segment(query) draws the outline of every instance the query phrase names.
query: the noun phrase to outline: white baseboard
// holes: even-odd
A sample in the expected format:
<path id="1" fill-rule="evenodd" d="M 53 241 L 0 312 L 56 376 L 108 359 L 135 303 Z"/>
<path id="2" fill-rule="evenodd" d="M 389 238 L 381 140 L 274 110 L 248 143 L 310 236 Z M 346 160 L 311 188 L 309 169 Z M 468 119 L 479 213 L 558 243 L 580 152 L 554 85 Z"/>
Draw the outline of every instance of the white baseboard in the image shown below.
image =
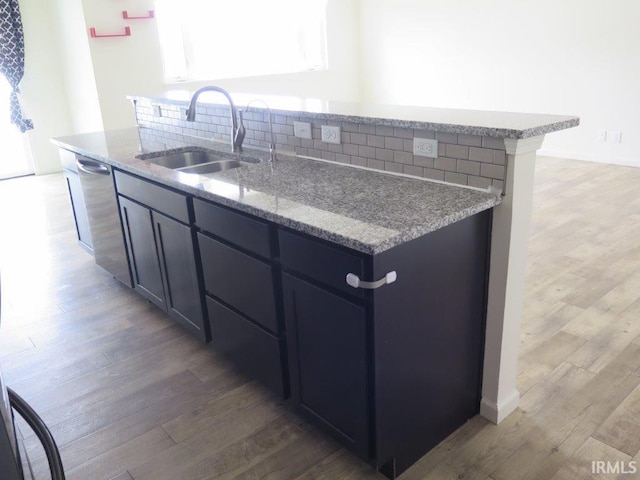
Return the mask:
<path id="1" fill-rule="evenodd" d="M 640 167 L 640 158 L 622 157 L 612 157 L 608 156 L 606 157 L 593 153 L 579 153 L 553 150 L 541 149 L 537 151 L 537 155 L 579 160 L 600 163 L 627 166 Z"/>
<path id="2" fill-rule="evenodd" d="M 495 424 L 498 424 L 518 408 L 519 404 L 520 396 L 519 392 L 516 390 L 506 399 L 499 405 L 485 398 L 482 399 L 480 409 L 480 415 Z"/>

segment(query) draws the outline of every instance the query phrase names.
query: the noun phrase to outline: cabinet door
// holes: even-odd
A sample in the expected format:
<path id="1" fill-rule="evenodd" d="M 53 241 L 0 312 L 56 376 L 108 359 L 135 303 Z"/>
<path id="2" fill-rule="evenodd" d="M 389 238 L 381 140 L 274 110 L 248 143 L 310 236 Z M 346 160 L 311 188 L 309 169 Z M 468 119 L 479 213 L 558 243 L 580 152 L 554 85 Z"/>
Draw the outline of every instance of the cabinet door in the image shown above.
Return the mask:
<path id="1" fill-rule="evenodd" d="M 154 227 L 152 221 L 152 212 L 147 208 L 120 196 L 119 199 L 122 219 L 133 277 L 134 289 L 161 308 L 166 309 L 164 289 L 157 250 Z"/>
<path id="2" fill-rule="evenodd" d="M 161 269 L 164 277 L 166 306 L 169 314 L 202 339 L 207 340 L 206 331 L 204 327 L 202 306 L 193 243 L 192 233 L 189 227 L 156 212 L 153 212 L 152 216 L 154 224 Z"/>
<path id="3" fill-rule="evenodd" d="M 368 421 L 369 411 L 367 385 L 366 315 L 364 307 L 355 304 L 287 274 L 283 274 L 283 289 L 289 360 L 292 402 L 302 411 L 332 433 L 363 458 L 369 457 L 369 434 Z"/>
<path id="4" fill-rule="evenodd" d="M 92 242 L 83 194 L 81 188 L 80 182 L 78 174 L 64 169 L 64 173 L 68 188 L 78 239 L 81 245 L 92 254 Z"/>

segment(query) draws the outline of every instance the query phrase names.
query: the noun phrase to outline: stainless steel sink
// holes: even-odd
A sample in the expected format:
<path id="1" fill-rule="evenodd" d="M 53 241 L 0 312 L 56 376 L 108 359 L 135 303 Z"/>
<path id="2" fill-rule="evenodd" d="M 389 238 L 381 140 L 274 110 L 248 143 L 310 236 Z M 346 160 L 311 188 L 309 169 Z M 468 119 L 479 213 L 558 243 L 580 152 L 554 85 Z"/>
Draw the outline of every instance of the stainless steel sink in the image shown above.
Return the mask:
<path id="1" fill-rule="evenodd" d="M 222 159 L 211 163 L 204 164 L 178 169 L 182 173 L 197 174 L 201 175 L 203 174 L 214 173 L 222 171 L 241 167 L 249 163 L 236 160 L 228 160 Z"/>
<path id="2" fill-rule="evenodd" d="M 149 158 L 145 158 L 144 160 L 157 165 L 172 169 L 182 169 L 182 168 L 195 166 L 212 162 L 228 161 L 225 158 L 214 153 L 203 150 L 194 150 L 192 151 L 179 152 L 166 155 L 160 155 Z"/>

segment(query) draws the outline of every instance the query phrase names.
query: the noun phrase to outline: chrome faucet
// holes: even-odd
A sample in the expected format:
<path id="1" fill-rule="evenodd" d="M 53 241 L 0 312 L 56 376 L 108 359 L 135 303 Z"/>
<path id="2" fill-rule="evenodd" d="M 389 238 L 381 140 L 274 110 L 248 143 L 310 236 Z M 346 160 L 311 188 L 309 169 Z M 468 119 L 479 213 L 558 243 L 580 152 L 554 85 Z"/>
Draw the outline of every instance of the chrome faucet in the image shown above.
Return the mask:
<path id="1" fill-rule="evenodd" d="M 260 102 L 265 106 L 267 110 L 270 138 L 269 146 L 270 160 L 273 162 L 276 158 L 276 144 L 274 139 L 274 135 L 272 121 L 272 113 L 268 105 L 264 100 L 260 99 L 254 99 L 247 103 L 244 113 L 248 112 L 251 105 L 256 102 Z M 242 119 L 243 113 L 240 109 L 240 119 Z"/>
<path id="2" fill-rule="evenodd" d="M 231 146 L 232 152 L 242 152 L 242 145 L 246 131 L 241 120 L 240 122 L 240 126 L 238 125 L 236 109 L 232 99 L 229 93 L 221 87 L 213 86 L 205 86 L 196 91 L 191 98 L 189 107 L 186 113 L 186 120 L 190 122 L 195 121 L 196 115 L 196 106 L 197 100 L 201 93 L 208 91 L 213 91 L 218 92 L 225 96 L 230 106 L 231 126 Z"/>

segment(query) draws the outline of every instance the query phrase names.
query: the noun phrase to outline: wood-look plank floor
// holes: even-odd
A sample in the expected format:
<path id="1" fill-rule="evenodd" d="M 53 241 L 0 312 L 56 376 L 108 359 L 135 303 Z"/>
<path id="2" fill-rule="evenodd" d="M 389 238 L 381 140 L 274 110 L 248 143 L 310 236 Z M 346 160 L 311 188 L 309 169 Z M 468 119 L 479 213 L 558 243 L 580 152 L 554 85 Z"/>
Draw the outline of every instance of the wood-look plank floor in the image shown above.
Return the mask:
<path id="1" fill-rule="evenodd" d="M 336 480 L 383 479 L 378 473 L 291 412 L 261 386 L 239 374 L 230 363 L 195 340 L 162 313 L 93 265 L 92 258 L 76 245 L 64 179 L 60 174 L 0 181 L 0 266 L 2 274 L 2 327 L 0 331 L 0 361 L 6 381 L 39 411 L 58 441 L 69 480 L 192 480 L 211 479 Z M 497 427 L 476 416 L 402 475 L 401 480 L 452 479 L 479 480 L 629 478 L 636 476 L 592 474 L 592 461 L 640 461 L 640 194 L 640 169 L 540 157 L 538 161 L 518 378 L 522 398 L 520 408 Z M 38 472 L 47 468 L 32 434 L 24 434 Z"/>

